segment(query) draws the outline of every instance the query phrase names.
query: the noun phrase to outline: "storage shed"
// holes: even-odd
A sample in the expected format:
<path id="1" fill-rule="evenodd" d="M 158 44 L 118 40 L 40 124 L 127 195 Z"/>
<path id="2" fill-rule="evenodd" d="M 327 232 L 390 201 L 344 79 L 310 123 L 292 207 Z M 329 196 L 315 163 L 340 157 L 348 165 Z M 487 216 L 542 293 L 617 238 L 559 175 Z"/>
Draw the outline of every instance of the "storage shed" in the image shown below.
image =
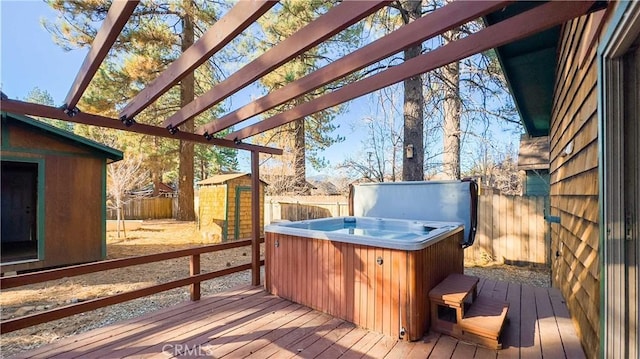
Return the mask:
<path id="1" fill-rule="evenodd" d="M 518 162 L 518 169 L 525 171 L 524 194 L 528 196 L 548 196 L 550 187 L 550 175 L 549 171 L 550 165 L 549 157 L 550 149 L 549 136 L 532 137 L 525 135 L 520 139 L 520 144 Z"/>
<path id="2" fill-rule="evenodd" d="M 61 266 L 100 260 L 106 258 L 106 164 L 123 159 L 122 152 L 25 116 L 1 112 L 1 144 L 0 148 L 1 170 L 1 273 Z"/>
<path id="3" fill-rule="evenodd" d="M 223 241 L 250 238 L 252 226 L 251 213 L 251 175 L 246 173 L 233 173 L 213 176 L 197 183 L 199 187 L 199 229 L 205 239 L 215 243 Z M 264 191 L 266 183 L 261 180 L 259 192 L 261 202 L 260 211 L 260 234 L 263 235 L 264 219 Z"/>

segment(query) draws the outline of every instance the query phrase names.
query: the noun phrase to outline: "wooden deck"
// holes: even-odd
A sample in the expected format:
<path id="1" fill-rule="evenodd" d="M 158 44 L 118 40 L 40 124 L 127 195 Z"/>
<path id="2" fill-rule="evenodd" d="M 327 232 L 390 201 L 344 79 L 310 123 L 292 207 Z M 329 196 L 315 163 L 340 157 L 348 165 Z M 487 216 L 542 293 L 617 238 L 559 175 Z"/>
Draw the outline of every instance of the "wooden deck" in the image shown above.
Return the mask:
<path id="1" fill-rule="evenodd" d="M 356 327 L 352 324 L 300 305 L 268 294 L 260 287 L 245 287 L 207 297 L 197 302 L 188 302 L 138 318 L 74 336 L 17 356 L 21 358 L 111 358 L 134 357 L 138 358 L 199 357 L 222 358 L 286 358 L 291 357 L 316 358 L 516 358 L 523 357 L 562 358 L 580 358 L 584 355 L 562 297 L 557 289 L 537 288 L 522 285 L 481 279 L 478 287 L 479 295 L 501 298 L 510 302 L 509 321 L 503 332 L 503 349 L 498 351 L 472 345 L 445 335 L 430 333 L 421 341 L 405 342 Z"/>

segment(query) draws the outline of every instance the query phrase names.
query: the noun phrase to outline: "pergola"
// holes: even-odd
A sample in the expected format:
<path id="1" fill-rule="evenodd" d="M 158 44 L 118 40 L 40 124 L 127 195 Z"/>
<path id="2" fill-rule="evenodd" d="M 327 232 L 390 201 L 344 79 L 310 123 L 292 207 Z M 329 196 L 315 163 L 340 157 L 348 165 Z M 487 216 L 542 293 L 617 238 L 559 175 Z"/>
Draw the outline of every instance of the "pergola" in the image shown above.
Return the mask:
<path id="1" fill-rule="evenodd" d="M 259 153 L 281 154 L 283 150 L 241 142 L 245 139 L 312 114 L 481 52 L 519 40 L 556 26 L 590 11 L 596 1 L 553 1 L 539 4 L 530 10 L 520 13 L 446 45 L 420 55 L 401 64 L 349 84 L 343 87 L 251 125 L 242 127 L 223 138 L 214 137 L 217 133 L 232 126 L 242 126 L 242 122 L 392 55 L 473 20 L 501 10 L 511 5 L 514 1 L 454 1 L 316 71 L 200 127 L 193 133 L 179 131 L 177 127 L 218 103 L 285 63 L 391 3 L 385 0 L 344 0 L 330 10 L 234 73 L 207 92 L 165 119 L 163 127 L 136 122 L 135 117 L 188 74 L 225 46 L 278 2 L 263 0 L 241 0 L 175 61 L 131 100 L 121 111 L 117 119 L 82 112 L 76 106 L 93 77 L 139 2 L 138 0 L 115 0 L 112 5 L 66 97 L 64 106 L 60 108 L 2 98 L 0 102 L 1 110 L 19 114 L 31 115 L 151 135 L 251 151 L 252 188 L 259 188 Z M 252 191 L 253 242 L 252 251 L 252 283 L 259 285 L 259 191 Z"/>

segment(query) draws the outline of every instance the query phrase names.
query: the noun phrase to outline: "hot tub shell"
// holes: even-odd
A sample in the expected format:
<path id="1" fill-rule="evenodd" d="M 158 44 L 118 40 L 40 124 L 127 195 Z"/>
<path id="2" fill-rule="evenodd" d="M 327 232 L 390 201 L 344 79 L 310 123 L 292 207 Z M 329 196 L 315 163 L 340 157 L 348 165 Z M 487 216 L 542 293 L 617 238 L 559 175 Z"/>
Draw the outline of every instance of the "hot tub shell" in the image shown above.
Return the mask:
<path id="1" fill-rule="evenodd" d="M 345 239 L 332 237 L 330 233 L 312 230 L 292 231 L 285 223 L 266 227 L 266 260 L 265 287 L 268 292 L 343 319 L 367 329 L 407 340 L 417 340 L 423 337 L 430 327 L 430 310 L 428 292 L 450 274 L 463 272 L 463 250 L 460 244 L 463 240 L 463 226 L 447 226 L 446 231 L 441 231 L 421 245 L 401 248 L 382 247 L 379 241 L 375 246 L 367 244 L 366 238 Z"/>

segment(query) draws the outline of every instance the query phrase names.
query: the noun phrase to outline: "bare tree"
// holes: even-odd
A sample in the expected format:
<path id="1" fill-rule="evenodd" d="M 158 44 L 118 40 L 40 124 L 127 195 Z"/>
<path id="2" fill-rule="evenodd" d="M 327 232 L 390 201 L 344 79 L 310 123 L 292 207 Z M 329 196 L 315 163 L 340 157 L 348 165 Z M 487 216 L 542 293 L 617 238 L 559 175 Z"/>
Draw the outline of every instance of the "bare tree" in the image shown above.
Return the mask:
<path id="1" fill-rule="evenodd" d="M 299 173 L 292 164 L 297 159 L 301 157 L 300 152 L 305 152 L 304 148 L 290 145 L 291 139 L 289 136 L 281 136 L 279 143 L 284 152 L 282 156 L 274 157 L 270 155 L 260 164 L 261 168 L 261 179 L 268 183 L 266 190 L 266 195 L 309 195 L 311 189 L 305 177 L 300 178 Z"/>
<path id="2" fill-rule="evenodd" d="M 401 126 L 396 123 L 393 116 L 386 118 L 379 118 L 375 119 L 370 117 L 362 119 L 367 129 L 367 136 L 362 142 L 361 150 L 355 156 L 349 156 L 336 167 L 342 169 L 347 171 L 351 177 L 364 178 L 374 182 L 396 181 L 400 166 L 400 156 L 402 141 L 401 130 Z"/>
<path id="3" fill-rule="evenodd" d="M 122 213 L 123 207 L 132 198 L 127 196 L 127 192 L 144 184 L 149 180 L 147 171 L 142 170 L 142 159 L 138 157 L 125 156 L 124 160 L 110 164 L 107 168 L 107 191 L 109 207 L 116 210 L 117 237 L 120 238 L 120 225 L 124 219 Z"/>
<path id="4" fill-rule="evenodd" d="M 521 176 L 517 166 L 517 155 L 511 145 L 500 147 L 496 146 L 488 140 L 484 140 L 484 145 L 477 146 L 482 149 L 475 155 L 473 167 L 468 172 L 464 173 L 466 176 L 479 177 L 482 185 L 499 190 L 501 194 L 512 195 L 521 195 L 523 190 L 523 185 Z M 487 134 L 487 138 L 490 138 L 490 134 Z"/>

